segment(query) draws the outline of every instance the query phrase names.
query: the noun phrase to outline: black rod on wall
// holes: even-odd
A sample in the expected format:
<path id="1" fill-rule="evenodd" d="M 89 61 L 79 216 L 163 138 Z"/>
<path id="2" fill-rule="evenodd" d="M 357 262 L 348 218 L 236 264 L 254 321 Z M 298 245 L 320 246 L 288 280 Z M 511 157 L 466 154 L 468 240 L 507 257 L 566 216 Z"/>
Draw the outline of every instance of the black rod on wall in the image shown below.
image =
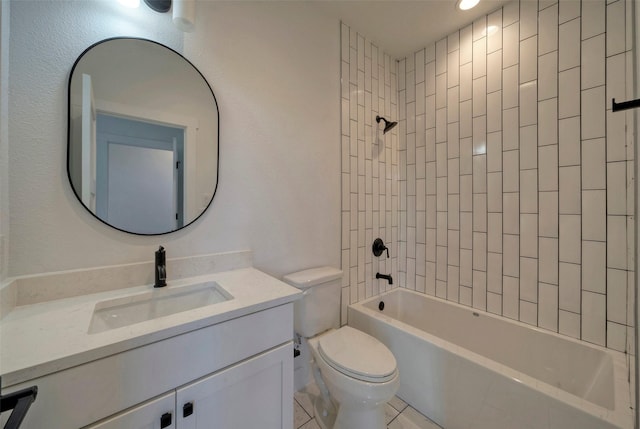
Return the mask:
<path id="1" fill-rule="evenodd" d="M 616 98 L 612 99 L 612 111 L 615 112 L 640 107 L 640 99 L 633 100 L 619 103 L 616 103 L 615 99 Z"/>

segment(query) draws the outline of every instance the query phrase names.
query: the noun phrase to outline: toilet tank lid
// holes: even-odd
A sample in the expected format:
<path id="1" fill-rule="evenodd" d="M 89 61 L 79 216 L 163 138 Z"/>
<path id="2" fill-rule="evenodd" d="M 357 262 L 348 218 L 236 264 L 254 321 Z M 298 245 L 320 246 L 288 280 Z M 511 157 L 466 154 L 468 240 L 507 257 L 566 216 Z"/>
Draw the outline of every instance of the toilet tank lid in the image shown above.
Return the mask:
<path id="1" fill-rule="evenodd" d="M 327 267 L 319 267 L 305 270 L 289 274 L 284 276 L 283 280 L 289 284 L 300 289 L 304 289 L 341 278 L 343 272 L 337 268 L 325 266 Z"/>

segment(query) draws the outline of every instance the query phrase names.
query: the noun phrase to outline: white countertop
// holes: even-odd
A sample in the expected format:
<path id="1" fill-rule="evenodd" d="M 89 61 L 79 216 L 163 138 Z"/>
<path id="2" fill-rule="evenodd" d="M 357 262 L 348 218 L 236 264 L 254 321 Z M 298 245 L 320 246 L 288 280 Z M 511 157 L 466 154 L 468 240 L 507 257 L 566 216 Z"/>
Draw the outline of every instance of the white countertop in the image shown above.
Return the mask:
<path id="1" fill-rule="evenodd" d="M 191 331 L 294 301 L 302 294 L 299 290 L 253 268 L 239 269 L 169 282 L 166 288 L 156 289 L 157 293 L 187 284 L 214 281 L 232 295 L 233 299 L 187 311 L 89 335 L 88 330 L 96 302 L 131 295 L 153 289 L 152 285 L 141 286 L 16 307 L 1 320 L 0 327 L 0 372 L 4 388 L 55 372 Z"/>

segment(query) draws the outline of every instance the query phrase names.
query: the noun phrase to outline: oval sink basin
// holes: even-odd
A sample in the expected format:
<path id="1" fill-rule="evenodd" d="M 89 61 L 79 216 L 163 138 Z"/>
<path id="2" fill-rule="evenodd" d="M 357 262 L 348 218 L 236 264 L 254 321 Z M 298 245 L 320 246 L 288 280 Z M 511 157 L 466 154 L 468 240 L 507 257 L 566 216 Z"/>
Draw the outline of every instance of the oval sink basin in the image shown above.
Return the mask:
<path id="1" fill-rule="evenodd" d="M 232 296 L 217 283 L 213 281 L 180 287 L 170 287 L 162 289 L 155 289 L 142 293 L 129 296 L 102 301 L 96 304 L 88 330 L 89 334 L 97 333 L 138 323 L 230 300 Z"/>

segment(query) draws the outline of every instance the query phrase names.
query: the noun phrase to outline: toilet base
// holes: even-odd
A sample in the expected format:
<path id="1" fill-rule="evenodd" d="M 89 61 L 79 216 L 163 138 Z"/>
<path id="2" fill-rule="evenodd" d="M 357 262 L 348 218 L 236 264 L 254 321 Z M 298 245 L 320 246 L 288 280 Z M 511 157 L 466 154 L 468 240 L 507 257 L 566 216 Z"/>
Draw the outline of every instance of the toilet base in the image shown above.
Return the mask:
<path id="1" fill-rule="evenodd" d="M 384 410 L 384 404 L 373 408 L 350 407 L 348 406 L 340 405 L 333 429 L 386 429 L 385 415 Z"/>
<path id="2" fill-rule="evenodd" d="M 314 414 L 316 422 L 321 429 L 333 429 L 336 418 L 336 408 L 329 399 L 330 404 L 326 404 L 322 396 L 320 395 L 315 399 L 314 404 Z"/>

